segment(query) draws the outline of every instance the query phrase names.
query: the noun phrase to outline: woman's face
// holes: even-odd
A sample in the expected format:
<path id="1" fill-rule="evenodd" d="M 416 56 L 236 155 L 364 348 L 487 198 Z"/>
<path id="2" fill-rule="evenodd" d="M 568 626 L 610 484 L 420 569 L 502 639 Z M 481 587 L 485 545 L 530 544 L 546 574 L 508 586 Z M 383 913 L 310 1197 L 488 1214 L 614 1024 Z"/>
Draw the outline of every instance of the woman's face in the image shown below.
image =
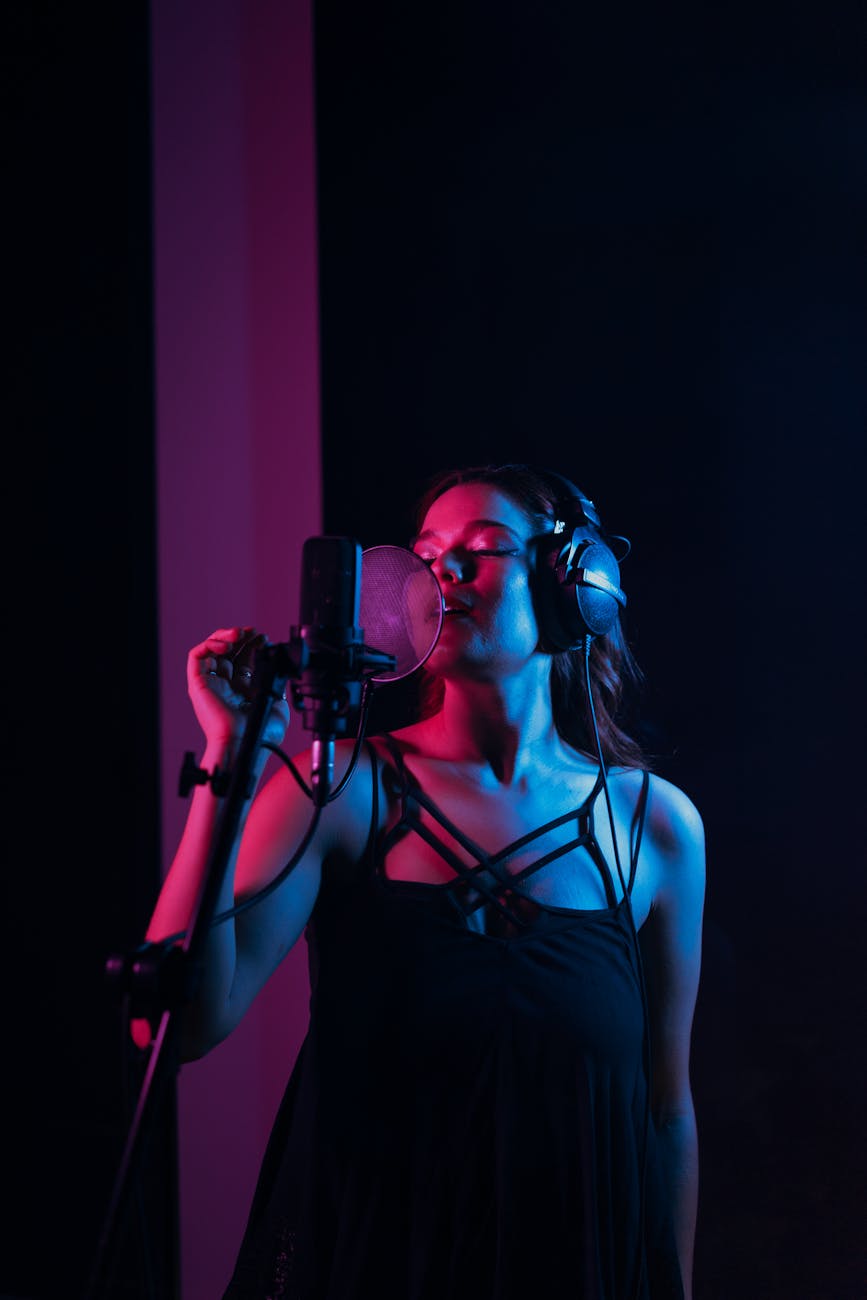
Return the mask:
<path id="1" fill-rule="evenodd" d="M 463 672 L 473 676 L 493 677 L 515 671 L 537 651 L 539 635 L 530 588 L 531 539 L 534 530 L 530 520 L 511 498 L 493 486 L 478 482 L 451 487 L 431 504 L 412 549 L 431 566 L 442 590 L 445 610 L 441 635 L 427 663 L 428 670 L 444 677 Z"/>

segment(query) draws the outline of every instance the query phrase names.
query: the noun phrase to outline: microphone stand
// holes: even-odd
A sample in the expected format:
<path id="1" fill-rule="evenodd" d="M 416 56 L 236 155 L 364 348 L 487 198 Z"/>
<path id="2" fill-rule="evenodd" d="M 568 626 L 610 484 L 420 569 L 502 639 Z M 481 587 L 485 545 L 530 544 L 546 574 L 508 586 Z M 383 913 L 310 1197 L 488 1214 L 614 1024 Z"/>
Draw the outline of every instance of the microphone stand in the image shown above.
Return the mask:
<path id="1" fill-rule="evenodd" d="M 146 1010 L 152 1025 L 160 1016 L 138 1100 L 123 1150 L 84 1300 L 112 1295 L 109 1266 L 129 1200 L 134 1171 L 163 1091 L 180 1068 L 174 1012 L 194 995 L 201 977 L 202 955 L 239 825 L 244 804 L 251 797 L 253 786 L 252 770 L 272 701 L 281 698 L 289 678 L 298 679 L 308 662 L 309 650 L 302 638 L 296 634 L 290 642 L 265 647 L 257 656 L 254 680 L 255 691 L 235 765 L 228 772 L 217 768 L 211 773 L 195 766 L 192 754 L 187 754 L 181 775 L 180 792 L 184 796 L 194 784 L 211 783 L 215 797 L 225 795 L 208 864 L 182 945 L 167 948 L 157 943 L 146 943 L 130 955 L 109 958 L 106 972 L 131 994 L 134 1011 Z"/>

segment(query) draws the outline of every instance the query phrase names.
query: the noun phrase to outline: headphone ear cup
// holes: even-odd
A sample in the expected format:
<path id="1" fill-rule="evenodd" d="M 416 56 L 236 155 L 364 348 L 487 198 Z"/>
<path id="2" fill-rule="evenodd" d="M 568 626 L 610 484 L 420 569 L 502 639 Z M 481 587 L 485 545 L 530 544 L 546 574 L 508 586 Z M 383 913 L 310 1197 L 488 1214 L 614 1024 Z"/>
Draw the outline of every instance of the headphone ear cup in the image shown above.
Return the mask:
<path id="1" fill-rule="evenodd" d="M 605 635 L 618 619 L 619 603 L 614 595 L 576 577 L 576 570 L 586 570 L 606 581 L 615 591 L 620 589 L 619 565 L 612 551 L 587 530 L 575 529 L 567 543 L 556 548 L 540 547 L 536 568 L 535 602 L 542 646 L 551 654 L 578 647 L 587 635 L 595 637 Z"/>
<path id="2" fill-rule="evenodd" d="M 581 640 L 585 635 L 598 636 L 605 635 L 618 619 L 618 600 L 607 591 L 588 583 L 570 577 L 566 566 L 571 546 L 562 550 L 555 569 L 560 587 L 561 598 L 569 611 L 574 608 L 573 624 L 580 628 L 574 640 Z M 573 558 L 573 566 L 599 575 L 617 590 L 620 586 L 619 566 L 611 550 L 600 541 L 588 541 L 578 548 Z M 563 622 L 570 622 L 568 613 Z"/>

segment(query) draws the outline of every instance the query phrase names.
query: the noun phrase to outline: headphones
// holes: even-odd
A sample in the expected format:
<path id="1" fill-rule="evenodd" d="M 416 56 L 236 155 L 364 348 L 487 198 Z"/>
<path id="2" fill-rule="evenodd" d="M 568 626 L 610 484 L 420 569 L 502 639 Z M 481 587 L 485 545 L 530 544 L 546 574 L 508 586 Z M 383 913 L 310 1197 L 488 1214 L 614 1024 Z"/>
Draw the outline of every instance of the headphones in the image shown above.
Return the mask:
<path id="1" fill-rule="evenodd" d="M 626 606 L 626 597 L 620 586 L 619 561 L 625 558 L 631 546 L 627 538 L 604 534 L 596 506 L 571 481 L 552 471 L 544 470 L 541 475 L 555 491 L 553 531 L 538 539 L 535 592 L 539 624 L 544 646 L 553 653 L 581 647 L 587 637 L 604 636 L 616 623 L 620 609 Z M 619 559 L 609 543 L 621 543 Z"/>

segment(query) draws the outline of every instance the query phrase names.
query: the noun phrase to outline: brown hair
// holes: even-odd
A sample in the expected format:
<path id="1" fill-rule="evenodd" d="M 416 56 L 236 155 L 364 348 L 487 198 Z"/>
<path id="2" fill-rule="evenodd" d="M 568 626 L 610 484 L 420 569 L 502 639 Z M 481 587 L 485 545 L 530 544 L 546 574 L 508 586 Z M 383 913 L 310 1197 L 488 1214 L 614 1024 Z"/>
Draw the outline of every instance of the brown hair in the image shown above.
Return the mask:
<path id="1" fill-rule="evenodd" d="M 568 650 L 551 654 L 551 701 L 554 723 L 562 739 L 580 753 L 592 759 L 598 758 L 593 723 L 594 711 L 604 763 L 632 767 L 648 767 L 648 760 L 639 742 L 623 728 L 621 714 L 629 696 L 635 697 L 644 677 L 627 642 L 619 616 L 608 633 L 592 638 L 589 657 L 589 671 L 594 707 L 591 711 L 587 688 L 583 649 Z M 518 463 L 480 465 L 440 472 L 429 480 L 414 511 L 418 528 L 434 501 L 450 488 L 472 482 L 489 484 L 507 494 L 524 512 L 540 533 L 550 533 L 556 503 L 562 496 L 562 486 L 542 470 Z M 421 717 L 430 716 L 441 708 L 444 683 L 422 669 L 419 693 Z"/>

